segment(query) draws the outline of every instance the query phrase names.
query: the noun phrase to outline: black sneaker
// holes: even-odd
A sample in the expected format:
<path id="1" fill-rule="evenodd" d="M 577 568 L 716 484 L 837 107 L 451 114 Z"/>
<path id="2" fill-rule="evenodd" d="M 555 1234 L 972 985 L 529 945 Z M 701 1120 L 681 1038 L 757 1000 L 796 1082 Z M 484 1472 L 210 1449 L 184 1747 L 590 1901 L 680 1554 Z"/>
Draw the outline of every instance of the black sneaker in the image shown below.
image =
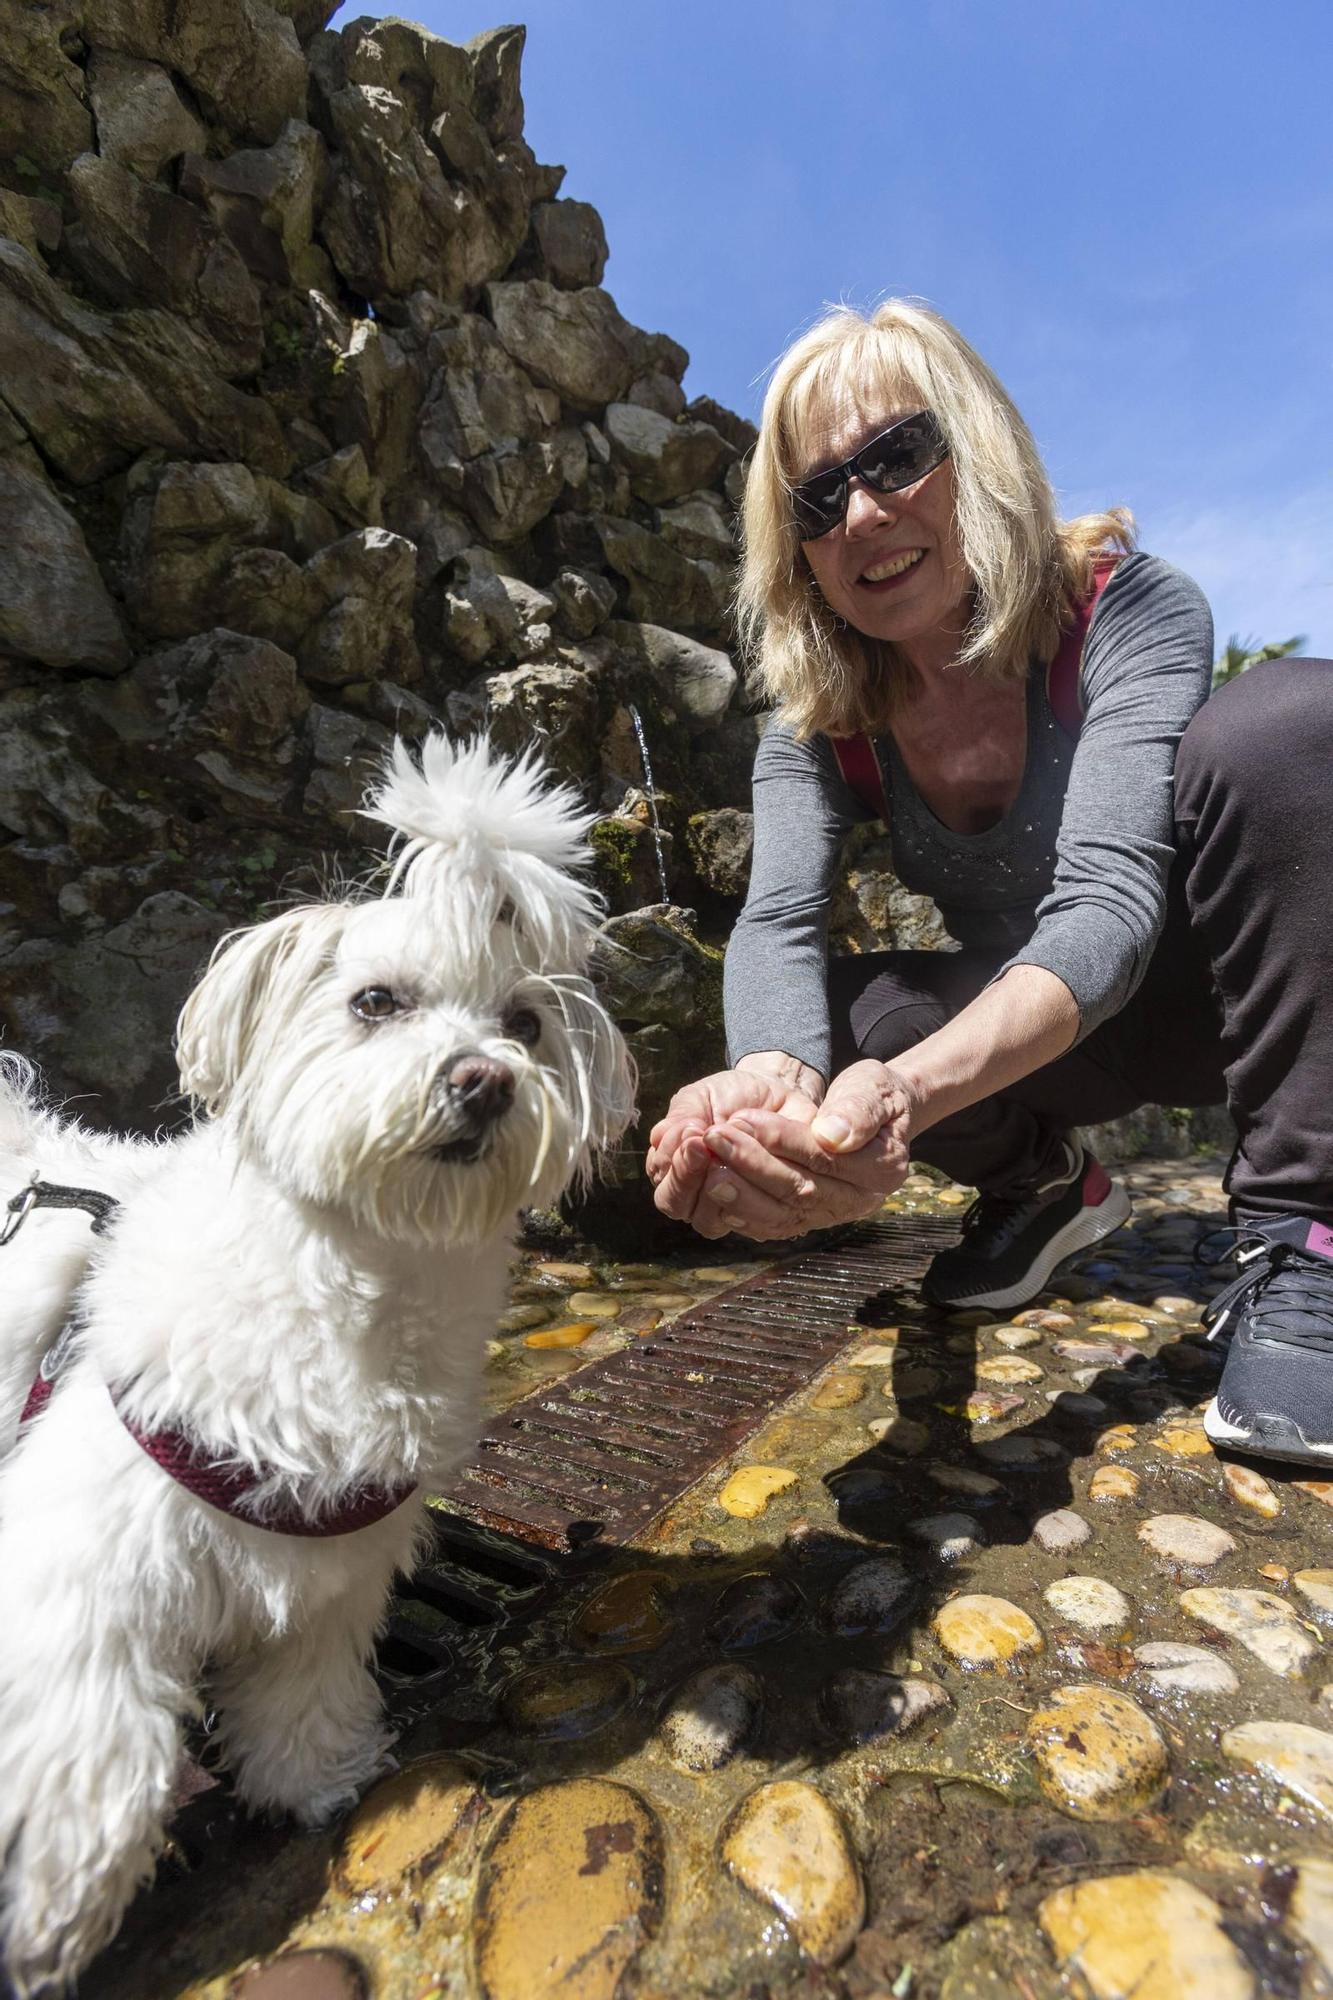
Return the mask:
<path id="1" fill-rule="evenodd" d="M 1265 1457 L 1320 1466 L 1333 1465 L 1333 1227 L 1305 1217 L 1250 1218 L 1242 1227 L 1237 1276 L 1203 1313 L 1212 1338 L 1228 1341 L 1227 1357 L 1217 1392 L 1204 1417 L 1204 1430 L 1213 1443 Z"/>
<path id="2" fill-rule="evenodd" d="M 1066 1141 L 1067 1171 L 1036 1189 L 980 1195 L 964 1217 L 962 1241 L 934 1258 L 921 1285 L 924 1298 L 937 1306 L 1012 1309 L 1030 1302 L 1043 1288 L 1061 1261 L 1103 1239 L 1127 1221 L 1132 1206 L 1123 1186 L 1112 1182 L 1098 1161 L 1081 1144 Z"/>

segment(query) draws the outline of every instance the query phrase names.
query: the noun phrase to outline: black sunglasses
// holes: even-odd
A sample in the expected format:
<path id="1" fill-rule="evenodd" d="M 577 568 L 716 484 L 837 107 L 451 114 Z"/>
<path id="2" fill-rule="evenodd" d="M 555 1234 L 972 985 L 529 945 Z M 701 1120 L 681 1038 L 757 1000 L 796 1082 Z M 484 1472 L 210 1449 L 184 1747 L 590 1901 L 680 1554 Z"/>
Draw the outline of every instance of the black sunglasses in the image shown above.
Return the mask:
<path id="1" fill-rule="evenodd" d="M 842 522 L 848 510 L 851 478 L 858 477 L 873 490 L 884 495 L 914 484 L 936 468 L 948 454 L 948 446 L 933 413 L 922 412 L 901 420 L 878 435 L 842 464 L 816 474 L 792 487 L 795 521 L 802 541 L 820 538 Z"/>

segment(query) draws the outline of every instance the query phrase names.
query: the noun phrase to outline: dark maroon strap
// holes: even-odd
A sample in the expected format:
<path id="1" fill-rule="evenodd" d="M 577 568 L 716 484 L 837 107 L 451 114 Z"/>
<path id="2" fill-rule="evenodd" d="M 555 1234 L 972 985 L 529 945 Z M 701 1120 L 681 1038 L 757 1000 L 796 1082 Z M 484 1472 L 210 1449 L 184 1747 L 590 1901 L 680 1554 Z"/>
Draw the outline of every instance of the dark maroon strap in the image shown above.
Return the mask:
<path id="1" fill-rule="evenodd" d="M 409 1499 L 417 1489 L 412 1483 L 394 1487 L 367 1486 L 345 1495 L 335 1508 L 313 1516 L 294 1500 L 265 1504 L 262 1511 L 253 1511 L 250 1500 L 263 1475 L 247 1468 L 209 1458 L 196 1443 L 180 1432 L 165 1430 L 144 1433 L 121 1413 L 123 1425 L 148 1456 L 178 1483 L 207 1504 L 254 1527 L 288 1535 L 325 1538 L 352 1532 L 384 1519 Z"/>
<path id="2" fill-rule="evenodd" d="M 266 1504 L 261 1511 L 254 1511 L 250 1501 L 264 1474 L 210 1458 L 204 1449 L 180 1432 L 164 1430 L 144 1433 L 115 1406 L 129 1435 L 162 1470 L 204 1503 L 251 1526 L 292 1536 L 330 1538 L 373 1525 L 401 1507 L 417 1490 L 413 1483 L 390 1487 L 368 1485 L 344 1496 L 334 1508 L 313 1515 L 294 1500 Z M 20 1430 L 46 1407 L 54 1387 L 54 1371 L 39 1374 L 32 1384 L 20 1420 Z"/>
<path id="3" fill-rule="evenodd" d="M 878 757 L 870 737 L 862 732 L 851 736 L 829 738 L 843 777 L 849 788 L 874 815 L 887 825 L 890 817 L 888 798 Z"/>
<path id="4" fill-rule="evenodd" d="M 1094 564 L 1092 588 L 1089 597 L 1076 607 L 1070 623 L 1064 627 L 1059 647 L 1048 668 L 1047 679 L 1048 702 L 1057 721 L 1068 736 L 1077 740 L 1083 720 L 1080 680 L 1083 651 L 1092 617 L 1102 592 L 1114 571 L 1119 558 L 1101 558 Z"/>

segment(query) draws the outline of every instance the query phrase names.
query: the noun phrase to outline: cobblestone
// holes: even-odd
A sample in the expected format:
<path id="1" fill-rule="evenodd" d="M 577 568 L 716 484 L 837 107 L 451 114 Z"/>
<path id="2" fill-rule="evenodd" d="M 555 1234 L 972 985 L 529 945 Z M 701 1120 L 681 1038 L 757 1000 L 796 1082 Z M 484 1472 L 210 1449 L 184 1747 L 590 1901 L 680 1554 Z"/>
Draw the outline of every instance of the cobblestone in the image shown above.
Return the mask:
<path id="1" fill-rule="evenodd" d="M 1217 1457 L 1200 1425 L 1219 1359 L 1201 1337 L 1200 1306 L 1230 1275 L 1192 1265 L 1194 1239 L 1225 1219 L 1216 1163 L 1136 1166 L 1134 1222 L 1012 1318 L 932 1312 L 911 1286 L 881 1293 L 834 1362 L 624 1551 L 573 1563 L 554 1589 L 503 1547 L 404 1595 L 383 1658 L 401 1768 L 331 1829 L 259 1828 L 237 1816 L 224 1783 L 201 1794 L 178 1817 L 170 1862 L 81 1988 L 81 2000 L 230 2000 L 241 1994 L 361 2000 L 905 2000 L 1329 2000 L 1333 1974 L 1333 1483 Z M 487 1392 L 496 1411 L 753 1273 L 743 1247 L 729 1241 L 725 1265 L 688 1243 L 677 1262 L 613 1266 L 588 1246 L 518 1261 L 512 1313 L 493 1341 Z M 917 1171 L 890 1206 L 903 1218 L 959 1212 L 967 1195 Z"/>

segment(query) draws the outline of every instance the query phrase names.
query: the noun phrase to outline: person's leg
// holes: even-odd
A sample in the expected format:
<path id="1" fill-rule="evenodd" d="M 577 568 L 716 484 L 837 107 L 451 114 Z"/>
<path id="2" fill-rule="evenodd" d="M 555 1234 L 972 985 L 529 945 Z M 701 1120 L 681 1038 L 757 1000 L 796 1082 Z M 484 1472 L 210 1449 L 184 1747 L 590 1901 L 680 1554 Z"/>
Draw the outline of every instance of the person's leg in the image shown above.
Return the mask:
<path id="1" fill-rule="evenodd" d="M 959 1245 L 936 1256 L 923 1287 L 936 1304 L 1011 1308 L 1035 1296 L 1060 1261 L 1110 1234 L 1129 1217 L 1129 1198 L 1072 1133 L 1072 1127 L 1118 1116 L 1144 1102 L 1143 1090 L 1106 1063 L 1093 1039 L 1026 1080 L 938 1123 L 912 1144 L 913 1156 L 980 1190 Z M 861 1056 L 889 1062 L 939 1028 L 982 990 L 1002 961 L 1002 955 L 964 950 L 958 953 L 903 952 L 834 959 L 829 974 L 835 1071 Z"/>
<path id="2" fill-rule="evenodd" d="M 1230 1335 L 1226 1367 L 1205 1423 L 1213 1440 L 1267 1456 L 1324 1465 L 1333 1463 L 1333 911 L 1333 661 L 1281 660 L 1257 666 L 1213 696 L 1195 718 L 1181 743 L 1176 772 L 1176 807 L 1182 851 L 1189 853 L 1188 892 L 1194 926 L 1209 950 L 1222 1008 L 1221 1044 L 1238 1146 L 1227 1181 L 1235 1217 L 1250 1239 L 1240 1254 L 1241 1274 L 1208 1311 L 1215 1332 Z"/>

